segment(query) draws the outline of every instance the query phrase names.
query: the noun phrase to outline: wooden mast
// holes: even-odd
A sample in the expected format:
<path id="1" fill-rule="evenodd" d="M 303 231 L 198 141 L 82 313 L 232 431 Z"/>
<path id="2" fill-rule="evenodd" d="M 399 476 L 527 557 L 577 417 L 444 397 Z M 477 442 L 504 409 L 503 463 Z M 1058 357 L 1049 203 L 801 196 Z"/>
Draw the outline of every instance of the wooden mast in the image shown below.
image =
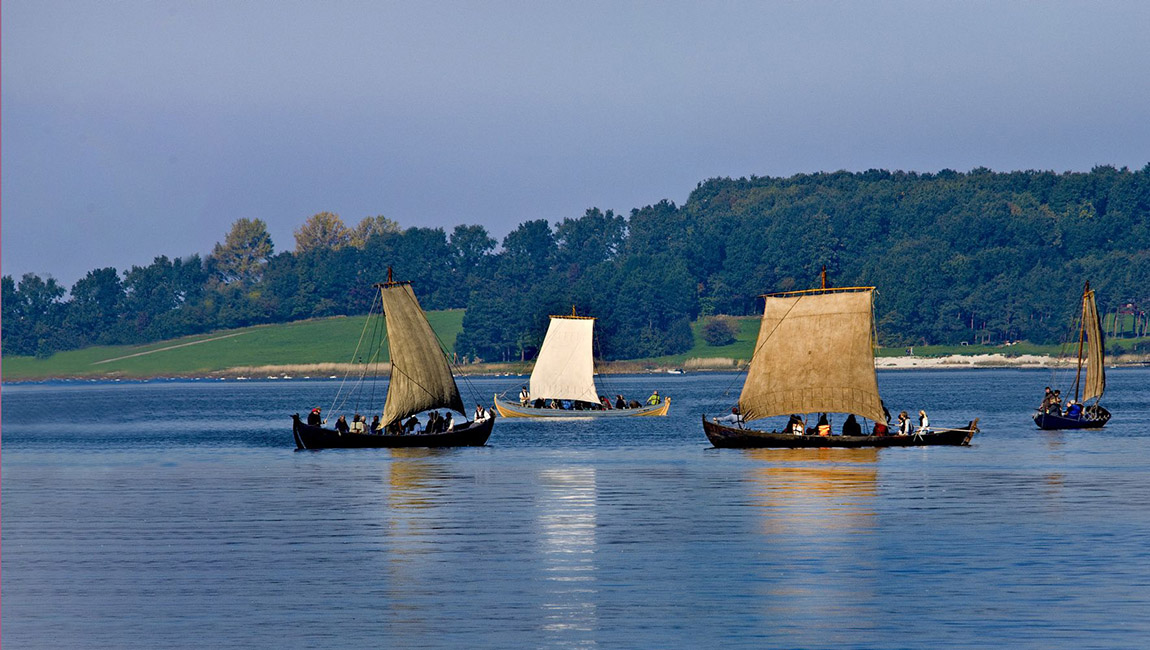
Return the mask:
<path id="1" fill-rule="evenodd" d="M 1078 352 L 1077 367 L 1075 383 L 1075 402 L 1078 402 L 1079 396 L 1080 381 L 1083 359 L 1084 336 L 1086 311 L 1086 302 L 1089 291 L 1089 281 L 1087 281 L 1084 288 L 1082 300 L 1082 311 L 1080 319 L 1080 336 L 1078 346 Z M 1092 341 L 1092 346 L 1098 343 Z"/>

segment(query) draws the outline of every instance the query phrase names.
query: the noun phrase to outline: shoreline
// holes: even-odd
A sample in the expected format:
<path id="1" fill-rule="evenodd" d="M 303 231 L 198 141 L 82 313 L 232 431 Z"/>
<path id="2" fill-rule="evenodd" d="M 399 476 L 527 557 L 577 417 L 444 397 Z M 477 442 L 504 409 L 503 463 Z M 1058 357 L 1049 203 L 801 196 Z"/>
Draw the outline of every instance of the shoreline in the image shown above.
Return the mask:
<path id="1" fill-rule="evenodd" d="M 212 371 L 139 375 L 117 372 L 82 375 L 58 375 L 2 380 L 4 384 L 39 383 L 49 381 L 109 381 L 122 380 L 135 381 L 165 379 L 198 380 L 253 380 L 340 379 L 358 367 L 352 364 L 323 363 L 255 366 L 244 366 Z M 1037 355 L 974 354 L 968 355 L 875 357 L 876 370 L 936 370 L 985 368 L 1058 369 L 1075 366 L 1073 360 Z M 680 365 L 638 361 L 620 361 L 603 364 L 596 374 L 667 374 L 672 375 L 717 372 L 732 372 L 745 370 L 747 361 L 718 358 L 714 359 L 689 359 Z M 456 367 L 457 374 L 464 376 L 528 376 L 531 369 L 531 362 L 483 363 Z M 1106 365 L 1111 368 L 1150 366 L 1150 355 L 1121 355 Z M 390 364 L 380 364 L 374 377 L 386 377 L 390 370 Z"/>

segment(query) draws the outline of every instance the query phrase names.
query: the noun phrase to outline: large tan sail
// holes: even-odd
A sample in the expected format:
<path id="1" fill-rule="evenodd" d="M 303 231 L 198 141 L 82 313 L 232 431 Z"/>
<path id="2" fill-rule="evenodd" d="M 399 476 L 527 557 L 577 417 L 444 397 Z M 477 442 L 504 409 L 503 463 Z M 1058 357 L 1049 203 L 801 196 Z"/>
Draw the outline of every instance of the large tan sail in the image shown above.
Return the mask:
<path id="1" fill-rule="evenodd" d="M 387 425 L 397 420 L 429 409 L 446 408 L 465 414 L 463 402 L 441 347 L 409 283 L 388 283 L 380 285 L 390 353 L 391 367 L 389 387 L 383 414 L 383 423 Z"/>
<path id="2" fill-rule="evenodd" d="M 749 420 L 780 415 L 826 412 L 851 413 L 881 423 L 884 419 L 873 360 L 872 319 L 872 288 L 821 292 L 799 292 L 767 296 L 758 339 L 739 402 L 744 417 Z"/>
<path id="3" fill-rule="evenodd" d="M 599 402 L 593 378 L 593 331 L 594 319 L 582 317 L 552 316 L 546 335 L 530 378 L 530 393 L 532 398 L 580 400 L 595 403 Z"/>
<path id="4" fill-rule="evenodd" d="M 1082 401 L 1101 397 L 1105 391 L 1104 350 L 1105 345 L 1100 320 L 1095 301 L 1094 290 L 1087 290 L 1084 295 L 1083 322 L 1085 336 L 1088 343 L 1088 353 L 1086 359 L 1086 376 Z"/>

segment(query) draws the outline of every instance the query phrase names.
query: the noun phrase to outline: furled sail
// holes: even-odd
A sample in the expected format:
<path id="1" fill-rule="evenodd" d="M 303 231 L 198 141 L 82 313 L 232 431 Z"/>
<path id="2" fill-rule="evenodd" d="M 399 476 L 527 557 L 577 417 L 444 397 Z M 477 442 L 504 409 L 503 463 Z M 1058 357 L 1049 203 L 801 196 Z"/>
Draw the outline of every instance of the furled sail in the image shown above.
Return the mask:
<path id="1" fill-rule="evenodd" d="M 1104 353 L 1105 344 L 1099 315 L 1096 307 L 1094 290 L 1087 290 L 1084 295 L 1083 318 L 1084 333 L 1089 345 L 1088 350 L 1086 376 L 1082 401 L 1102 397 L 1105 388 Z"/>
<path id="2" fill-rule="evenodd" d="M 549 327 L 530 378 L 530 393 L 533 398 L 579 400 L 595 403 L 599 401 L 593 379 L 593 352 L 592 348 L 594 319 L 574 316 L 551 316 Z"/>
<path id="3" fill-rule="evenodd" d="M 872 341 L 872 306 L 873 288 L 820 292 L 797 292 L 767 296 L 758 339 L 739 401 L 740 408 L 747 421 L 779 415 L 825 412 L 850 413 L 879 422 L 884 421 L 874 365 Z"/>
<path id="4" fill-rule="evenodd" d="M 419 304 L 409 283 L 389 283 L 380 285 L 390 353 L 391 369 L 389 386 L 383 414 L 384 426 L 397 420 L 429 409 L 446 408 L 465 414 L 462 398 L 438 341 Z"/>

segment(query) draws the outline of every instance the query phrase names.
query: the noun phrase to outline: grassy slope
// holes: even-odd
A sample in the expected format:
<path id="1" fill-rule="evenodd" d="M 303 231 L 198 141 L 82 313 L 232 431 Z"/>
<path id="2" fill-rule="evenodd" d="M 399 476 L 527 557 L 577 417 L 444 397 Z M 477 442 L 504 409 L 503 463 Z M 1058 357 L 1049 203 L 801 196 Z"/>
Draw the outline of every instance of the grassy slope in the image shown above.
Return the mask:
<path id="1" fill-rule="evenodd" d="M 705 322 L 701 319 L 691 324 L 694 338 L 694 346 L 690 351 L 676 355 L 661 357 L 651 360 L 657 364 L 664 365 L 681 366 L 687 359 L 696 358 L 708 359 L 713 358 L 750 359 L 758 333 L 760 319 L 758 316 L 732 317 L 737 322 L 739 327 L 735 342 L 724 346 L 711 346 L 702 337 L 702 327 Z"/>
<path id="2" fill-rule="evenodd" d="M 366 316 L 317 319 L 279 325 L 266 325 L 201 335 L 137 346 L 101 346 L 59 353 L 47 359 L 24 357 L 4 357 L 3 362 L 3 377 L 6 381 L 48 377 L 115 376 L 136 377 L 201 374 L 239 366 L 288 365 L 351 361 L 365 324 Z M 428 313 L 432 327 L 450 349 L 462 327 L 463 310 L 448 310 Z M 235 336 L 96 365 L 100 361 L 215 338 L 231 334 Z"/>

